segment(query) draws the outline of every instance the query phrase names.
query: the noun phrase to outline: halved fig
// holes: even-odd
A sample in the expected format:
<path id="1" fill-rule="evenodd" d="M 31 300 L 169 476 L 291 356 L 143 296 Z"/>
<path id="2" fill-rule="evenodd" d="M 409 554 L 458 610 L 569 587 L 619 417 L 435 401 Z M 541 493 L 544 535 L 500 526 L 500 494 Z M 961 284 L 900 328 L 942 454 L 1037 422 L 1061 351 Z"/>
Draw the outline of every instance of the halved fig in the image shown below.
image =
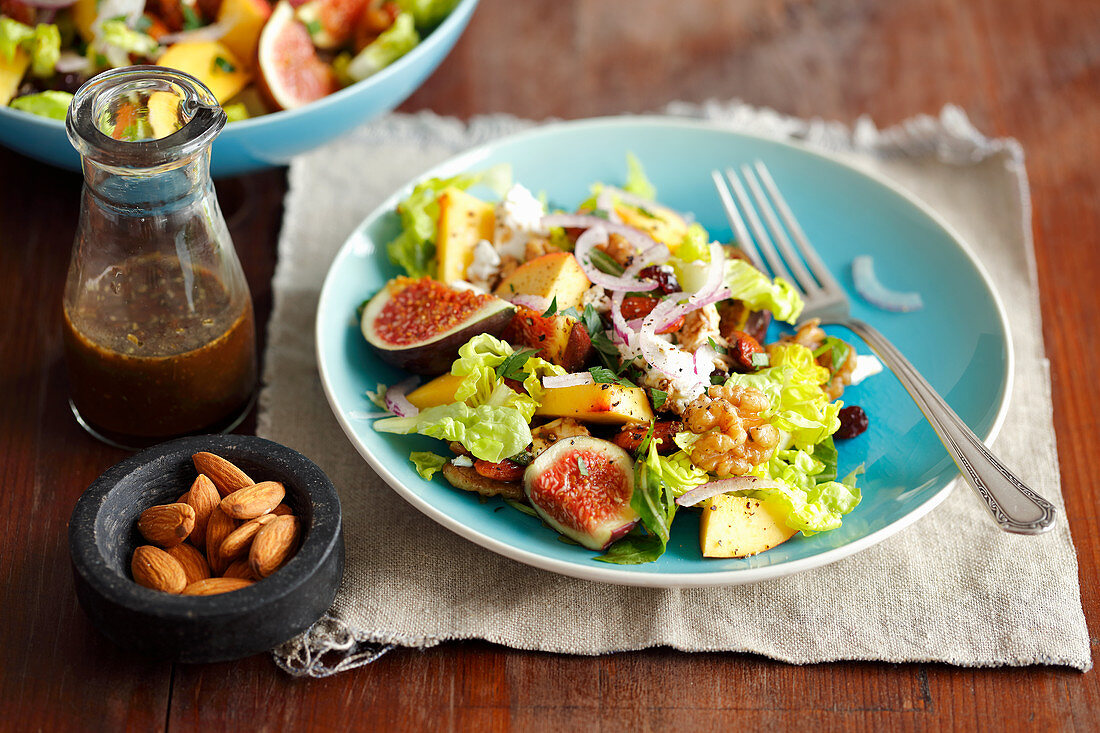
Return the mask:
<path id="1" fill-rule="evenodd" d="M 500 334 L 511 319 L 513 308 L 511 304 L 494 296 L 451 288 L 429 277 L 415 279 L 399 277 L 391 281 L 369 301 L 362 314 L 361 330 L 369 345 L 383 361 L 417 374 L 439 374 L 448 370 L 458 354 L 458 349 L 472 337 L 481 333 Z"/>
<path id="2" fill-rule="evenodd" d="M 622 448 L 605 440 L 589 437 L 571 437 L 556 442 L 537 457 L 527 468 L 524 477 L 524 490 L 529 502 L 545 522 L 562 534 L 593 550 L 603 550 L 632 529 L 640 518 L 630 504 L 633 491 L 633 460 Z"/>
<path id="3" fill-rule="evenodd" d="M 307 28 L 296 19 L 294 9 L 287 0 L 280 0 L 265 24 L 259 38 L 258 55 L 259 86 L 266 99 L 277 109 L 294 109 L 335 92 L 339 87 L 331 67 L 319 58 Z"/>

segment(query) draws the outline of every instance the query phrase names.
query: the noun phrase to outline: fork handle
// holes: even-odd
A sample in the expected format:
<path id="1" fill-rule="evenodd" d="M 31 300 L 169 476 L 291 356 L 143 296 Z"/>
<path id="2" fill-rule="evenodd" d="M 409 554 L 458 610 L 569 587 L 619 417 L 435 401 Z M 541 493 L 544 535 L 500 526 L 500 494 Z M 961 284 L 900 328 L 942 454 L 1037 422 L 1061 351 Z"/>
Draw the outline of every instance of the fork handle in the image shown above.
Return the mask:
<path id="1" fill-rule="evenodd" d="M 863 338 L 885 365 L 893 371 L 930 423 L 968 483 L 977 493 L 999 527 L 1005 531 L 1022 534 L 1040 534 L 1054 527 L 1056 511 L 1053 505 L 1027 486 L 997 459 L 930 385 L 902 353 L 880 332 L 864 322 L 856 319 L 844 319 L 836 322 L 849 328 Z"/>

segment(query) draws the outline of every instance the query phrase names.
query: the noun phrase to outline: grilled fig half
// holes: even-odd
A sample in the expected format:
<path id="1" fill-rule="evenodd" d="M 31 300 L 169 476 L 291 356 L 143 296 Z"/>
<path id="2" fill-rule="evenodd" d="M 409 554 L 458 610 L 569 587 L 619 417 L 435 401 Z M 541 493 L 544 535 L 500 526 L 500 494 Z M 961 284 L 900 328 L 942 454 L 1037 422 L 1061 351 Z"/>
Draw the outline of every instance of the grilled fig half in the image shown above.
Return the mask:
<path id="1" fill-rule="evenodd" d="M 369 301 L 362 313 L 361 330 L 369 345 L 382 360 L 412 373 L 432 375 L 446 372 L 458 355 L 458 349 L 472 337 L 481 333 L 500 334 L 511 319 L 514 307 L 509 303 L 494 296 L 451 288 L 440 282 L 427 277 L 416 279 L 398 277 L 391 281 Z"/>
<path id="2" fill-rule="evenodd" d="M 541 453 L 527 468 L 524 477 L 524 489 L 528 500 L 543 520 L 562 534 L 593 550 L 603 550 L 632 529 L 640 518 L 630 504 L 634 486 L 633 461 L 627 452 L 613 443 L 596 438 L 581 436 L 560 440 Z"/>

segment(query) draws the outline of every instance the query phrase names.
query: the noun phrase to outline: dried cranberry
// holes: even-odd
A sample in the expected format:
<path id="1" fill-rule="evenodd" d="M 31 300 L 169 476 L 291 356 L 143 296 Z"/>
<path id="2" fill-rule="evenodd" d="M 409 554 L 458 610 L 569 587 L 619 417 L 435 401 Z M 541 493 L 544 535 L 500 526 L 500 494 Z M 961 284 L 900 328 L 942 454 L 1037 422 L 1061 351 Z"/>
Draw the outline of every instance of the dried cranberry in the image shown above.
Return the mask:
<path id="1" fill-rule="evenodd" d="M 671 267 L 662 265 L 653 265 L 642 269 L 639 273 L 639 277 L 642 279 L 654 280 L 663 294 L 667 294 L 680 291 L 680 286 Z"/>
<path id="2" fill-rule="evenodd" d="M 835 438 L 844 439 L 848 439 L 853 438 L 861 434 L 867 429 L 869 422 L 868 416 L 862 408 L 856 405 L 852 405 L 842 408 L 839 413 L 840 426 L 834 435 Z"/>

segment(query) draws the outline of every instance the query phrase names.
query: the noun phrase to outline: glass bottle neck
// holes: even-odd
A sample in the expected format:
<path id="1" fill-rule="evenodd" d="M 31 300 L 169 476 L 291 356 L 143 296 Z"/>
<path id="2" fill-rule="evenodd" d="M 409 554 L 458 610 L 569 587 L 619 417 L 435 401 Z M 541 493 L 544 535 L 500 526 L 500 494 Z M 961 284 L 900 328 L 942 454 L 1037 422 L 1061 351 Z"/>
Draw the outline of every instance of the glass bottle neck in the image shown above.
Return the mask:
<path id="1" fill-rule="evenodd" d="M 131 168 L 106 165 L 90 157 L 84 157 L 82 163 L 86 191 L 96 198 L 98 205 L 111 207 L 120 213 L 129 212 L 133 215 L 146 216 L 166 213 L 178 208 L 191 205 L 197 199 L 212 193 L 212 182 L 209 174 L 210 148 L 206 147 L 171 163 L 151 168 Z"/>

